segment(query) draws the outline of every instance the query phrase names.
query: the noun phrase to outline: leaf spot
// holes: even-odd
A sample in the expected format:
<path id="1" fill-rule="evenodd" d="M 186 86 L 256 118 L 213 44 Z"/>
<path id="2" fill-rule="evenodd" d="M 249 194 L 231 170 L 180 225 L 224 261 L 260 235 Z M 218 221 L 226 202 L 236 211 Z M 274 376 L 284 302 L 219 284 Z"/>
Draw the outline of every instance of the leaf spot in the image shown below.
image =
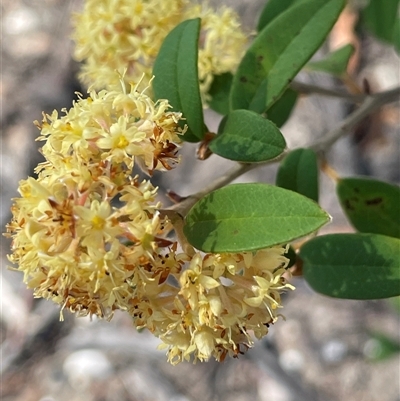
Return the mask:
<path id="1" fill-rule="evenodd" d="M 348 210 L 355 210 L 352 205 L 350 201 L 351 200 L 346 199 L 345 202 L 345 208 Z"/>
<path id="2" fill-rule="evenodd" d="M 368 200 L 365 201 L 366 205 L 371 206 L 373 206 L 381 204 L 383 201 L 384 200 L 380 197 L 379 197 L 377 198 L 376 198 Z"/>

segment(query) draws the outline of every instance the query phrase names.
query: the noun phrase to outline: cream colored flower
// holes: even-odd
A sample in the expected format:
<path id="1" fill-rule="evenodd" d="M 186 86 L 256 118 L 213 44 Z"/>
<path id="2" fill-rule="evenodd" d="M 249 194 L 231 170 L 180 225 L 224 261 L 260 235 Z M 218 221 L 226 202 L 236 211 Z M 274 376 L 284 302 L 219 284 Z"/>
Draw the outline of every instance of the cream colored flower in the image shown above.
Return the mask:
<path id="1" fill-rule="evenodd" d="M 206 272 L 202 272 L 202 259 L 200 254 L 196 254 L 191 261 L 188 269 L 183 272 L 180 277 L 179 280 L 181 288 L 180 294 L 187 300 L 192 310 L 197 309 L 198 305 L 198 297 L 202 295 L 209 290 L 217 287 L 221 284 L 218 281 L 211 277 L 212 273 L 210 269 L 209 274 L 203 274 Z"/>
<path id="2" fill-rule="evenodd" d="M 125 71 L 124 79 L 128 83 L 138 83 L 144 73 L 143 86 L 149 85 L 154 62 L 165 37 L 175 26 L 186 19 L 202 18 L 199 46 L 199 59 L 198 63 L 200 87 L 203 100 L 207 102 L 208 97 L 207 93 L 212 83 L 214 75 L 235 71 L 245 50 L 248 39 L 241 27 L 239 17 L 233 9 L 224 6 L 216 11 L 205 5 L 199 5 L 186 0 L 172 0 L 167 2 L 158 0 L 87 0 L 81 13 L 75 15 L 74 20 L 75 30 L 73 36 L 76 44 L 75 58 L 83 63 L 80 77 L 86 85 L 97 89 L 112 88 L 119 82 L 115 70 L 121 74 Z"/>
<path id="3" fill-rule="evenodd" d="M 56 111 L 51 115 L 45 115 L 42 124 L 36 123 L 41 130 L 40 140 L 46 140 L 41 152 L 55 168 L 68 170 L 87 167 L 89 171 L 94 170 L 96 176 L 110 175 L 116 169 L 121 171 L 121 165 L 125 165 L 126 175 L 130 175 L 135 161 L 146 171 L 151 173 L 155 170 L 170 170 L 178 160 L 177 155 L 178 145 L 181 141 L 180 136 L 183 132 L 178 123 L 182 114 L 169 111 L 170 106 L 167 101 L 161 100 L 155 103 L 143 92 L 139 92 L 137 86 L 132 86 L 128 92 L 122 80 L 120 90 L 92 92 L 87 99 L 79 98 L 69 110 L 64 109 L 65 116 L 59 117 Z M 80 175 L 85 174 L 81 170 Z"/>
<path id="4" fill-rule="evenodd" d="M 171 363 L 183 361 L 205 361 L 211 358 L 221 361 L 228 356 L 236 357 L 252 346 L 254 337 L 261 338 L 267 334 L 269 325 L 277 321 L 281 306 L 280 292 L 293 288 L 283 277 L 288 262 L 284 248 L 279 246 L 253 252 L 222 254 L 178 253 L 178 243 L 168 236 L 173 228 L 171 222 L 159 212 L 161 205 L 156 201 L 157 189 L 150 183 L 131 176 L 134 163 L 138 162 L 151 172 L 155 169 L 169 169 L 174 158 L 180 131 L 177 124 L 181 114 L 169 112 L 166 100 L 155 103 L 135 86 L 128 92 L 122 82 L 122 90 L 94 92 L 86 99 L 81 98 L 61 117 L 55 112 L 42 122 L 40 139 L 45 141 L 42 151 L 47 160 L 36 168 L 38 177 L 20 181 L 20 197 L 15 199 L 12 208 L 13 217 L 7 229 L 12 241 L 12 254 L 8 257 L 24 275 L 24 282 L 33 289 L 35 296 L 51 300 L 80 315 L 95 315 L 109 319 L 117 308 L 130 314 L 136 328 L 146 328 L 162 341 Z"/>
<path id="5" fill-rule="evenodd" d="M 245 52 L 248 41 L 248 37 L 243 31 L 238 14 L 230 7 L 223 6 L 215 11 L 206 4 L 195 4 L 187 8 L 185 18 L 193 18 L 200 17 L 202 22 L 200 35 L 198 67 L 200 85 L 200 89 L 205 105 L 209 99 L 208 93 L 215 75 L 220 75 L 226 73 L 234 73 L 239 63 Z"/>
<path id="6" fill-rule="evenodd" d="M 293 289 L 282 276 L 289 260 L 284 257 L 285 249 L 281 247 L 274 247 L 255 252 L 230 254 L 196 254 L 192 257 L 175 255 L 177 261 L 191 260 L 185 270 L 170 274 L 179 282 L 178 291 L 170 289 L 167 296 L 159 297 L 157 302 L 162 316 L 162 324 L 157 324 L 150 316 L 152 333 L 160 338 L 163 342 L 161 349 L 168 348 L 168 360 L 173 364 L 183 361 L 196 360 L 205 361 L 212 357 L 220 361 L 228 355 L 236 357 L 252 346 L 254 337 L 261 338 L 267 334 L 269 325 L 275 323 L 278 317 L 277 309 L 281 308 L 280 293 L 288 289 Z M 150 301 L 155 305 L 156 296 Z"/>
<path id="7" fill-rule="evenodd" d="M 24 281 L 34 290 L 35 296 L 49 299 L 81 315 L 92 314 L 111 319 L 114 309 L 126 310 L 132 317 L 133 323 L 137 328 L 146 328 L 160 338 L 168 352 L 168 360 L 173 364 L 183 361 L 205 361 L 211 358 L 221 361 L 230 356 L 236 357 L 252 346 L 254 337 L 260 339 L 268 333 L 268 327 L 277 321 L 281 306 L 280 292 L 293 288 L 283 277 L 288 260 L 284 255 L 285 249 L 279 246 L 254 252 L 223 254 L 196 254 L 192 256 L 177 253 L 177 243 L 166 238 L 172 227 L 169 221 L 161 218 L 157 210 L 161 206 L 155 202 L 156 190 L 148 181 L 128 180 L 127 176 L 121 185 L 116 186 L 110 176 L 103 180 L 99 177 L 82 185 L 82 178 L 64 169 L 58 170 L 49 163 L 42 167 L 37 179 L 29 178 L 20 182 L 21 197 L 16 199 L 12 209 L 14 218 L 8 226 L 9 235 L 13 238 L 11 261 L 18 264 L 18 270 L 24 273 Z M 112 206 L 113 199 L 118 200 L 119 207 Z"/>
<path id="8" fill-rule="evenodd" d="M 76 43 L 75 58 L 80 61 L 84 61 L 81 76 L 85 83 L 98 89 L 108 88 L 119 83 L 115 75 L 115 70 L 121 73 L 126 69 L 126 82 L 138 82 L 145 73 L 145 87 L 149 83 L 154 60 L 166 35 L 182 20 L 182 16 L 187 0 L 172 0 L 168 1 L 150 0 L 86 0 L 82 13 L 74 15 L 74 24 L 75 30 L 73 37 Z"/>
<path id="9" fill-rule="evenodd" d="M 169 253 L 172 243 L 164 238 L 171 229 L 168 222 L 157 215 L 155 199 L 156 191 L 149 182 L 126 179 L 122 187 L 115 188 L 111 180 L 106 185 L 100 180 L 86 181 L 84 193 L 79 189 L 81 178 L 63 170 L 52 169 L 50 174 L 46 165 L 37 179 L 31 178 L 20 182 L 21 197 L 15 199 L 12 209 L 13 219 L 8 226 L 8 235 L 12 237 L 12 253 L 9 257 L 12 262 L 18 265 L 18 270 L 24 273 L 24 281 L 34 292 L 35 296 L 50 299 L 62 306 L 82 315 L 91 314 L 109 318 L 115 309 L 129 310 L 132 306 L 132 300 L 151 288 L 143 283 L 143 270 L 149 279 L 154 281 L 157 288 L 167 279 L 161 268 L 164 258 L 170 257 L 169 271 L 176 273 L 180 263 L 174 260 L 174 252 Z M 112 206 L 113 198 L 121 203 L 118 208 Z M 157 292 L 154 288 L 150 293 Z"/>

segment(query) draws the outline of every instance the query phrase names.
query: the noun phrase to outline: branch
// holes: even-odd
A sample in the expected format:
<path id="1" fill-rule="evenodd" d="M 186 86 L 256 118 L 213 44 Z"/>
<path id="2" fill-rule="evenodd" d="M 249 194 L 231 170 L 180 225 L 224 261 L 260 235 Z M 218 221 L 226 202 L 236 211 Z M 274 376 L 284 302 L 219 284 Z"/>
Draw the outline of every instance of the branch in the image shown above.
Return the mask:
<path id="1" fill-rule="evenodd" d="M 329 149 L 336 141 L 347 133 L 356 125 L 367 116 L 381 107 L 386 104 L 399 100 L 400 92 L 400 87 L 391 90 L 371 95 L 358 95 L 358 96 L 342 94 L 340 97 L 356 100 L 357 99 L 365 99 L 360 107 L 348 116 L 338 127 L 327 133 L 325 137 L 307 147 L 317 152 L 323 152 Z M 230 183 L 235 179 L 248 172 L 261 166 L 278 162 L 284 158 L 289 151 L 285 151 L 278 157 L 265 163 L 243 164 L 239 164 L 225 174 L 214 181 L 208 186 L 202 190 L 188 197 L 181 202 L 165 210 L 166 215 L 170 211 L 172 211 L 171 216 L 176 212 L 178 213 L 178 220 L 185 216 L 192 206 L 200 199 L 209 193 Z M 328 93 L 333 93 L 329 89 Z"/>
<path id="2" fill-rule="evenodd" d="M 380 108 L 384 105 L 397 101 L 400 97 L 400 87 L 394 89 L 366 97 L 364 101 L 359 108 L 352 113 L 336 128 L 327 133 L 324 138 L 310 145 L 309 148 L 317 152 L 325 152 L 339 139 L 346 134 L 367 116 Z"/>
<path id="3" fill-rule="evenodd" d="M 173 211 L 178 212 L 181 216 L 185 216 L 190 209 L 196 202 L 209 193 L 226 185 L 230 183 L 237 178 L 244 174 L 261 166 L 266 166 L 264 165 L 275 163 L 283 159 L 283 157 L 288 153 L 285 151 L 276 158 L 263 163 L 259 163 L 245 164 L 242 163 L 238 164 L 230 170 L 223 176 L 219 177 L 215 180 L 209 185 L 202 190 L 188 197 L 179 203 L 167 209 L 167 211 Z"/>
<path id="4" fill-rule="evenodd" d="M 359 103 L 366 99 L 369 96 L 364 94 L 355 95 L 341 91 L 333 89 L 320 87 L 315 85 L 307 84 L 296 81 L 291 83 L 290 87 L 294 90 L 302 94 L 314 94 L 327 96 L 339 98 L 350 101 L 354 103 Z"/>

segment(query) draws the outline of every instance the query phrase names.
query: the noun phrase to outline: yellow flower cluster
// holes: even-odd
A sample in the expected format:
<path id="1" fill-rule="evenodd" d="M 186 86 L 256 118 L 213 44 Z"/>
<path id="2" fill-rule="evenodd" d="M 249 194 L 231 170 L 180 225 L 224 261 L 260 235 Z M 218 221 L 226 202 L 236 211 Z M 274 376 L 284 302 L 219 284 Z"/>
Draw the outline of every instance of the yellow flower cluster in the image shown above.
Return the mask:
<path id="1" fill-rule="evenodd" d="M 160 47 L 166 35 L 182 20 L 182 16 L 187 0 L 158 1 L 152 0 L 85 0 L 83 12 L 74 16 L 74 32 L 73 37 L 76 43 L 75 56 L 77 60 L 84 60 L 81 76 L 85 83 L 98 89 L 106 88 L 116 83 L 115 76 L 116 69 L 121 73 L 126 70 L 125 78 L 129 82 L 137 82 L 145 74 L 145 85 L 149 82 L 154 61 Z"/>
<path id="2" fill-rule="evenodd" d="M 13 237 L 11 261 L 19 265 L 18 269 L 24 273 L 24 280 L 35 292 L 35 296 L 50 299 L 82 315 L 89 314 L 110 317 L 114 309 L 125 309 L 137 291 L 141 271 L 153 278 L 160 270 L 171 243 L 165 236 L 171 231 L 170 222 L 159 216 L 158 205 L 155 201 L 156 189 L 147 181 L 140 182 L 131 176 L 134 162 L 138 161 L 148 170 L 171 168 L 171 164 L 176 158 L 180 114 L 168 111 L 168 104 L 165 100 L 154 104 L 148 96 L 132 88 L 130 92 L 92 92 L 87 99 L 80 98 L 60 119 L 56 112 L 44 118 L 39 139 L 46 141 L 42 149 L 46 161 L 37 167 L 38 179 L 29 178 L 20 182 L 19 190 L 21 197 L 16 199 L 12 208 L 13 220 L 8 226 L 8 234 Z"/>
<path id="3" fill-rule="evenodd" d="M 205 361 L 212 357 L 219 361 L 223 361 L 227 355 L 235 357 L 244 352 L 253 345 L 252 335 L 259 339 L 267 334 L 269 325 L 275 323 L 278 317 L 277 311 L 281 306 L 280 293 L 286 289 L 294 289 L 282 276 L 288 263 L 288 259 L 284 257 L 285 249 L 281 247 L 274 247 L 251 253 L 194 255 L 190 260 L 189 266 L 176 277 L 179 287 L 162 298 L 154 299 L 149 298 L 146 302 L 146 307 L 140 307 L 140 318 L 144 327 L 146 327 L 162 340 L 161 348 L 168 348 L 168 360 L 173 364 L 183 361 L 197 360 Z"/>
<path id="4" fill-rule="evenodd" d="M 245 51 L 248 39 L 241 27 L 239 17 L 235 11 L 229 7 L 223 6 L 219 10 L 215 11 L 206 5 L 194 5 L 187 10 L 185 18 L 189 19 L 199 17 L 201 18 L 201 28 L 199 48 L 198 68 L 201 96 L 206 103 L 208 98 L 207 94 L 213 81 L 214 76 L 230 72 L 234 74 Z"/>
<path id="5" fill-rule="evenodd" d="M 228 356 L 236 357 L 252 346 L 254 336 L 259 339 L 267 334 L 269 325 L 276 322 L 281 305 L 280 292 L 293 288 L 283 277 L 288 263 L 284 247 L 279 246 L 253 252 L 222 254 L 199 254 L 188 244 L 179 244 L 168 236 L 174 227 L 168 218 L 160 213 L 161 204 L 156 202 L 157 190 L 149 181 L 141 181 L 132 175 L 135 164 L 150 175 L 156 170 L 170 170 L 178 160 L 177 152 L 183 132 L 181 113 L 171 112 L 167 100 L 153 102 L 145 91 L 151 83 L 151 69 L 162 42 L 172 28 L 187 18 L 202 17 L 199 57 L 199 77 L 203 99 L 207 99 L 207 93 L 215 75 L 234 71 L 243 53 L 246 41 L 235 13 L 227 7 L 215 12 L 206 6 L 193 5 L 187 0 L 172 0 L 168 2 L 149 0 L 87 0 L 82 14 L 75 16 L 76 57 L 84 62 L 82 76 L 87 83 L 101 91 L 92 90 L 87 98 L 81 97 L 61 116 L 55 111 L 36 124 L 41 131 L 38 140 L 45 141 L 41 150 L 46 160 L 36 168 L 37 177 L 20 181 L 19 190 L 21 197 L 15 199 L 12 207 L 13 219 L 6 229 L 13 240 L 10 259 L 24 275 L 24 282 L 33 289 L 35 296 L 49 299 L 79 315 L 94 315 L 110 319 L 116 309 L 126 311 L 132 318 L 136 328 L 146 328 L 163 342 L 160 347 L 168 350 L 168 360 L 174 364 L 183 361 L 204 361 L 213 358 L 221 362 Z M 186 252 L 177 251 L 180 245 Z"/>
<path id="6" fill-rule="evenodd" d="M 76 43 L 75 58 L 83 62 L 81 78 L 86 85 L 99 89 L 108 88 L 115 84 L 115 70 L 121 73 L 126 70 L 125 78 L 127 82 L 138 82 L 141 76 L 145 74 L 144 84 L 147 85 L 152 75 L 152 68 L 157 54 L 166 35 L 179 23 L 186 19 L 201 17 L 202 19 L 199 47 L 199 76 L 202 96 L 205 100 L 214 75 L 235 71 L 245 50 L 247 38 L 240 26 L 239 17 L 232 9 L 226 7 L 216 11 L 204 5 L 191 4 L 189 0 L 172 0 L 168 1 L 152 0 L 86 0 L 82 13 L 75 15 L 74 20 L 75 31 L 73 37 Z"/>
<path id="7" fill-rule="evenodd" d="M 41 130 L 40 140 L 47 140 L 41 151 L 49 163 L 58 170 L 67 173 L 75 169 L 80 169 L 75 173 L 83 177 L 90 175 L 94 177 L 102 177 L 106 172 L 113 175 L 115 180 L 121 175 L 122 181 L 126 175 L 130 175 L 135 161 L 145 171 L 151 173 L 155 170 L 169 170 L 177 160 L 178 145 L 181 141 L 180 136 L 183 132 L 179 127 L 179 122 L 182 118 L 180 113 L 168 111 L 170 106 L 166 100 L 161 100 L 155 103 L 143 92 L 138 91 L 139 83 L 128 91 L 121 77 L 121 90 L 103 90 L 97 93 L 93 90 L 88 98 L 80 98 L 69 111 L 62 110 L 67 114 L 60 119 L 56 110 L 51 116 L 45 115 L 42 124 L 38 125 Z M 47 164 L 43 165 L 48 168 Z"/>
<path id="8" fill-rule="evenodd" d="M 133 179 L 122 184 L 114 182 L 112 175 L 105 175 L 81 188 L 83 178 L 73 171 L 66 173 L 44 168 L 37 179 L 29 178 L 20 182 L 21 198 L 16 199 L 12 209 L 14 217 L 7 230 L 13 238 L 11 261 L 19 265 L 18 270 L 24 273 L 24 280 L 34 291 L 35 296 L 49 299 L 82 316 L 89 314 L 110 319 L 115 309 L 126 310 L 132 317 L 136 328 L 146 328 L 162 341 L 160 348 L 168 348 L 168 360 L 174 364 L 183 361 L 197 360 L 204 361 L 212 357 L 222 362 L 227 355 L 237 357 L 253 345 L 252 335 L 259 339 L 267 334 L 269 325 L 276 322 L 281 305 L 280 294 L 284 289 L 294 289 L 283 277 L 288 261 L 284 256 L 285 248 L 273 247 L 253 253 L 190 255 L 176 253 L 178 244 L 166 238 L 172 228 L 166 218 L 161 218 L 157 210 L 160 205 L 154 202 L 156 191 L 149 182 Z M 118 201 L 118 206 L 112 206 L 112 200 Z"/>

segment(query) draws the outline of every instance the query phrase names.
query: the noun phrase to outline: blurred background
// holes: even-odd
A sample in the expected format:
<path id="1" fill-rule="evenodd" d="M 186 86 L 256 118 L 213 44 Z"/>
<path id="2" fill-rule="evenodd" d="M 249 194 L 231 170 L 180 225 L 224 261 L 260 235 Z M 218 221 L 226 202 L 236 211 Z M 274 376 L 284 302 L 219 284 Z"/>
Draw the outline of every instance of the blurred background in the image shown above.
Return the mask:
<path id="1" fill-rule="evenodd" d="M 280 320 L 271 330 L 270 334 L 245 355 L 219 364 L 214 362 L 169 366 L 163 351 L 155 350 L 159 341 L 146 332 L 138 333 L 132 326 L 129 317 L 118 313 L 111 322 L 75 317 L 64 311 L 64 322 L 59 322 L 59 308 L 49 302 L 33 299 L 31 291 L 25 289 L 20 273 L 9 270 L 6 256 L 10 244 L 8 239 L 1 237 L 1 298 L 0 321 L 1 345 L 1 382 L 0 397 L 2 401 L 247 401 L 400 401 L 399 324 L 400 302 L 396 299 L 376 301 L 352 301 L 331 299 L 314 293 L 300 278 L 292 278 L 297 290 L 285 295 L 283 301 L 286 321 Z M 71 58 L 73 44 L 70 38 L 70 14 L 82 7 L 83 1 L 61 0 L 1 0 L 1 61 L 0 100 L 1 104 L 0 169 L 1 230 L 10 219 L 11 198 L 17 196 L 18 181 L 33 173 L 33 169 L 41 159 L 35 139 L 39 133 L 32 120 L 41 120 L 41 113 L 70 106 L 76 90 L 86 93 L 75 78 L 79 67 Z M 399 104 L 392 104 L 372 115 L 352 133 L 335 144 L 328 156 L 329 163 L 341 176 L 368 175 L 393 183 L 400 182 L 399 131 L 400 113 Z M 354 28 L 358 13 L 348 11 L 343 14 L 327 42 L 315 58 L 352 41 L 358 50 L 349 67 L 355 83 L 361 86 L 367 79 L 372 93 L 400 86 L 400 61 L 392 47 L 376 39 L 369 32 Z M 292 116 L 282 129 L 290 147 L 305 146 L 337 125 L 355 106 L 340 100 L 314 95 L 301 98 Z M 172 172 L 154 177 L 161 190 L 172 190 L 181 195 L 189 195 L 232 167 L 233 163 L 214 155 L 207 161 L 194 161 L 195 146 L 185 145 L 183 163 Z M 331 180 L 321 174 L 321 204 L 334 218 L 324 232 L 352 231 L 341 212 Z M 264 2 L 260 0 L 210 1 L 235 7 L 247 31 L 253 30 Z M 342 83 L 322 73 L 301 73 L 299 81 L 320 86 L 346 90 Z M 239 178 L 241 182 L 249 181 L 274 182 L 277 166 L 266 166 Z M 219 116 L 208 110 L 207 122 L 212 131 L 218 126 Z"/>

